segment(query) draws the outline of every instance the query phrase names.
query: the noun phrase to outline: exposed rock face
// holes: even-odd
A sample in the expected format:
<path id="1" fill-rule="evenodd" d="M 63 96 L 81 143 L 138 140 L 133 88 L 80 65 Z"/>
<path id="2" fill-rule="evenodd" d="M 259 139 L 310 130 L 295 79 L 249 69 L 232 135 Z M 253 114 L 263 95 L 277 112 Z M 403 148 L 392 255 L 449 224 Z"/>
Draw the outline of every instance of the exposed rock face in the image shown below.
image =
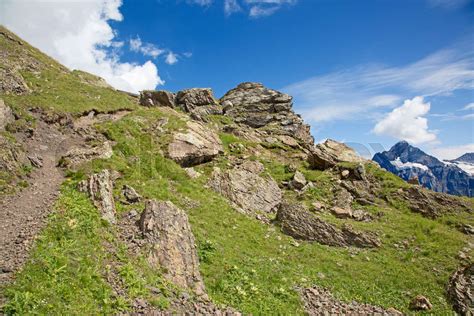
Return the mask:
<path id="1" fill-rule="evenodd" d="M 170 202 L 150 200 L 146 202 L 145 207 L 140 219 L 139 225 L 143 234 L 150 244 L 150 250 L 148 258 L 149 263 L 155 266 L 159 266 L 165 269 L 165 276 L 173 283 L 183 288 L 187 288 L 192 290 L 198 295 L 205 295 L 205 288 L 199 270 L 199 265 L 195 242 L 186 213 Z"/>
<path id="2" fill-rule="evenodd" d="M 0 171 L 9 172 L 15 171 L 16 169 L 20 167 L 28 161 L 26 155 L 22 146 L 17 143 L 13 142 L 2 135 L 0 135 Z"/>
<path id="3" fill-rule="evenodd" d="M 340 143 L 330 139 L 321 144 L 318 144 L 311 149 L 311 152 L 308 157 L 308 161 L 312 169 L 317 169 L 324 170 L 330 168 L 334 166 L 340 162 L 350 162 L 355 163 L 362 162 L 366 161 L 358 155 L 353 149 L 342 143 Z"/>
<path id="4" fill-rule="evenodd" d="M 271 131 L 272 135 L 287 135 L 296 138 L 309 148 L 313 143 L 313 139 L 310 133 L 310 127 L 304 123 L 301 117 L 293 112 L 292 107 L 292 97 L 286 94 L 265 87 L 259 83 L 242 83 L 235 88 L 227 92 L 220 100 L 224 108 L 224 114 L 234 118 L 236 123 L 241 123 L 256 128 L 261 128 Z"/>
<path id="5" fill-rule="evenodd" d="M 447 288 L 447 294 L 449 299 L 452 304 L 455 311 L 462 315 L 474 315 L 474 263 L 471 263 L 470 265 L 462 267 L 455 271 L 453 275 L 450 278 Z"/>
<path id="6" fill-rule="evenodd" d="M 218 155 L 223 153 L 223 148 L 222 143 L 218 136 L 213 132 L 197 122 L 187 122 L 188 130 L 184 133 L 176 133 L 173 140 L 168 147 L 168 157 L 180 164 L 182 167 L 189 167 L 210 161 Z"/>
<path id="7" fill-rule="evenodd" d="M 300 171 L 296 171 L 294 175 L 292 181 L 291 179 L 290 185 L 291 187 L 296 189 L 299 190 L 303 189 L 307 183 L 307 181 L 305 177 Z"/>
<path id="8" fill-rule="evenodd" d="M 208 88 L 192 88 L 194 89 L 189 89 L 178 92 L 176 99 L 177 106 L 189 113 L 193 119 L 206 121 L 206 115 L 215 115 L 222 114 L 222 108 L 216 100 L 213 95 L 212 89 Z"/>
<path id="9" fill-rule="evenodd" d="M 282 193 L 276 182 L 270 177 L 263 177 L 259 175 L 264 171 L 264 167 L 261 163 L 253 161 L 246 161 L 242 164 L 237 166 L 230 170 L 223 172 L 219 169 L 214 170 L 208 185 L 214 190 L 227 198 L 237 206 L 242 211 L 247 214 L 257 215 L 258 212 L 269 213 L 275 212 L 282 199 Z"/>
<path id="10" fill-rule="evenodd" d="M 140 104 L 144 106 L 152 107 L 159 106 L 169 107 L 173 108 L 175 105 L 176 95 L 168 91 L 162 90 L 156 90 L 158 91 L 150 90 L 145 90 L 140 93 Z"/>
<path id="11" fill-rule="evenodd" d="M 326 289 L 315 286 L 315 287 L 303 289 L 300 291 L 306 313 L 311 316 L 328 315 L 375 315 L 394 316 L 402 315 L 404 314 L 392 308 L 386 310 L 381 307 L 360 303 L 354 301 L 347 303 L 335 299 L 331 293 Z"/>
<path id="12" fill-rule="evenodd" d="M 302 205 L 286 203 L 286 201 L 280 205 L 277 215 L 277 219 L 284 233 L 298 239 L 312 241 L 316 241 L 322 244 L 341 247 L 348 246 L 354 246 L 364 248 L 368 248 L 379 247 L 381 244 L 379 239 L 371 234 L 354 231 L 349 225 L 344 225 L 341 231 L 331 224 L 325 222 L 310 212 Z"/>
<path id="13" fill-rule="evenodd" d="M 102 218 L 112 224 L 116 222 L 115 214 L 116 212 L 115 208 L 115 204 L 113 196 L 113 185 L 110 173 L 108 170 L 104 170 L 99 173 L 91 175 L 88 180 L 80 181 L 78 188 L 81 192 L 87 193 L 95 205 L 99 210 L 101 212 Z"/>
<path id="14" fill-rule="evenodd" d="M 136 203 L 140 201 L 141 197 L 136 191 L 134 188 L 128 185 L 124 185 L 122 189 L 122 193 L 128 203 Z"/>
<path id="15" fill-rule="evenodd" d="M 434 191 L 457 195 L 474 196 L 474 176 L 469 171 L 474 170 L 470 168 L 469 155 L 464 156 L 459 160 L 447 161 L 443 162 L 404 141 L 394 145 L 390 150 L 375 154 L 373 158 L 381 167 L 397 175 L 407 181 L 411 179 L 416 180 L 423 186 Z"/>
<path id="16" fill-rule="evenodd" d="M 7 124 L 13 121 L 14 119 L 14 117 L 11 108 L 6 105 L 3 100 L 4 99 L 0 99 L 0 131 L 4 130 Z"/>
<path id="17" fill-rule="evenodd" d="M 74 147 L 65 154 L 61 159 L 61 165 L 66 166 L 74 167 L 84 162 L 89 161 L 93 159 L 107 159 L 112 157 L 113 153 L 112 144 L 108 141 L 104 141 L 101 145 L 95 146 L 90 146 L 82 147 L 84 146 Z"/>
<path id="18" fill-rule="evenodd" d="M 440 193 L 436 193 L 418 186 L 413 186 L 407 189 L 401 189 L 396 193 L 408 202 L 412 211 L 419 213 L 426 217 L 435 218 L 447 212 L 452 212 L 452 210 L 473 212 L 472 208 L 468 204 L 461 200 L 447 194 Z"/>
<path id="19" fill-rule="evenodd" d="M 428 299 L 422 295 L 417 295 L 410 303 L 409 308 L 412 310 L 420 310 L 418 311 L 425 310 L 430 310 L 432 309 L 432 305 Z"/>
<path id="20" fill-rule="evenodd" d="M 0 94 L 13 94 L 17 95 L 26 94 L 31 91 L 24 80 L 22 76 L 18 71 L 9 69 L 0 68 Z"/>

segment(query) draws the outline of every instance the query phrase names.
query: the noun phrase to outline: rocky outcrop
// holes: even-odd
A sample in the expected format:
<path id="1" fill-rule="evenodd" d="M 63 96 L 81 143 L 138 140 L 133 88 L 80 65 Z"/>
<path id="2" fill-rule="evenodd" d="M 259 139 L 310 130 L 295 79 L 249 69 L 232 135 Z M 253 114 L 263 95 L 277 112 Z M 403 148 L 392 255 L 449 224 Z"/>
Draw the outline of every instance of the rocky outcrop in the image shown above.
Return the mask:
<path id="1" fill-rule="evenodd" d="M 0 131 L 4 130 L 7 124 L 13 121 L 14 119 L 13 113 L 10 107 L 5 104 L 3 100 L 4 99 L 0 99 Z"/>
<path id="2" fill-rule="evenodd" d="M 61 157 L 60 161 L 60 165 L 66 167 L 75 167 L 82 163 L 89 161 L 93 159 L 107 159 L 112 157 L 113 153 L 112 144 L 108 141 L 104 141 L 103 143 L 95 146 L 77 146 L 70 149 L 66 154 Z"/>
<path id="3" fill-rule="evenodd" d="M 315 145 L 310 151 L 308 158 L 309 163 L 311 168 L 315 169 L 324 170 L 333 167 L 338 163 L 343 162 L 360 163 L 366 161 L 358 155 L 353 149 L 342 143 L 329 139 L 323 143 Z"/>
<path id="4" fill-rule="evenodd" d="M 421 295 L 417 295 L 416 297 L 412 299 L 409 305 L 409 309 L 419 311 L 425 311 L 430 310 L 432 309 L 432 305 L 429 300 L 425 296 Z"/>
<path id="5" fill-rule="evenodd" d="M 189 121 L 191 122 L 187 122 L 187 132 L 175 134 L 173 140 L 168 147 L 168 157 L 184 167 L 188 167 L 208 162 L 223 152 L 223 148 L 222 143 L 217 134 L 197 122 Z"/>
<path id="6" fill-rule="evenodd" d="M 3 66 L 0 70 L 0 94 L 9 94 L 20 95 L 30 93 L 31 89 L 29 88 L 21 74 L 15 69 L 4 69 Z"/>
<path id="7" fill-rule="evenodd" d="M 79 191 L 84 192 L 88 195 L 94 204 L 99 210 L 103 219 L 109 222 L 109 223 L 114 224 L 116 221 L 115 213 L 116 213 L 114 200 L 113 195 L 113 185 L 110 173 L 108 170 L 104 170 L 99 173 L 91 175 L 89 179 L 81 181 L 78 186 Z"/>
<path id="8" fill-rule="evenodd" d="M 7 172 L 13 172 L 19 168 L 28 161 L 24 150 L 22 146 L 14 141 L 7 138 L 0 134 L 0 171 Z"/>
<path id="9" fill-rule="evenodd" d="M 145 203 L 145 208 L 140 218 L 139 225 L 141 231 L 149 244 L 148 262 L 153 266 L 164 268 L 166 278 L 178 286 L 183 288 L 192 290 L 196 294 L 200 296 L 205 295 L 205 288 L 199 270 L 199 265 L 195 241 L 186 213 L 170 202 L 150 200 Z"/>
<path id="10" fill-rule="evenodd" d="M 158 91 L 150 90 L 140 91 L 140 96 L 139 103 L 144 106 L 151 107 L 155 107 L 159 106 L 170 107 L 172 108 L 175 107 L 176 95 L 168 91 L 162 90 L 156 90 Z"/>
<path id="11" fill-rule="evenodd" d="M 190 116 L 194 119 L 203 121 L 207 121 L 206 116 L 211 115 L 220 115 L 223 113 L 222 108 L 216 100 L 213 95 L 212 89 L 208 88 L 194 88 L 181 91 L 177 93 L 176 102 L 177 106 L 183 110 L 190 113 Z"/>
<path id="12" fill-rule="evenodd" d="M 420 186 L 412 186 L 407 189 L 399 189 L 396 196 L 407 201 L 411 210 L 421 214 L 426 217 L 435 218 L 447 212 L 460 211 L 466 211 L 472 213 L 473 211 L 472 207 L 467 203 L 462 200 L 448 194 L 438 193 L 425 189 Z"/>
<path id="13" fill-rule="evenodd" d="M 280 205 L 277 215 L 277 219 L 284 233 L 297 239 L 311 241 L 315 241 L 325 245 L 342 247 L 347 246 L 353 246 L 363 248 L 369 248 L 378 247 L 382 244 L 377 237 L 369 233 L 358 232 L 352 229 L 352 227 L 346 224 L 340 230 L 334 226 L 320 219 L 310 212 L 302 205 L 285 202 Z"/>
<path id="14" fill-rule="evenodd" d="M 306 313 L 311 316 L 328 315 L 364 315 L 399 316 L 404 314 L 392 308 L 386 309 L 381 307 L 360 303 L 354 301 L 347 303 L 338 300 L 326 289 L 315 286 L 313 287 L 300 290 L 300 294 L 303 301 Z"/>
<path id="15" fill-rule="evenodd" d="M 258 83 L 247 83 L 240 84 L 235 88 L 227 92 L 220 100 L 221 103 L 224 108 L 224 114 L 233 118 L 235 122 L 247 125 L 252 127 L 269 131 L 272 136 L 279 135 L 287 135 L 297 139 L 307 147 L 313 145 L 313 139 L 310 133 L 310 127 L 304 123 L 301 117 L 293 112 L 292 107 L 292 97 L 288 95 L 275 90 L 269 89 Z"/>
<path id="16" fill-rule="evenodd" d="M 225 171 L 219 169 L 215 169 L 208 184 L 208 186 L 228 199 L 235 204 L 238 209 L 244 213 L 256 216 L 260 213 L 271 213 L 275 212 L 282 199 L 282 193 L 276 182 L 270 176 L 260 176 L 265 167 L 260 163 L 255 161 L 245 161 L 243 164 L 235 166 L 233 169 Z"/>
<path id="17" fill-rule="evenodd" d="M 138 194 L 134 188 L 128 185 L 124 185 L 122 188 L 122 194 L 127 202 L 130 203 L 136 203 L 140 201 L 142 197 Z"/>
<path id="18" fill-rule="evenodd" d="M 447 288 L 447 292 L 448 298 L 453 306 L 455 311 L 462 315 L 474 315 L 474 263 L 460 268 L 453 273 L 449 280 Z"/>

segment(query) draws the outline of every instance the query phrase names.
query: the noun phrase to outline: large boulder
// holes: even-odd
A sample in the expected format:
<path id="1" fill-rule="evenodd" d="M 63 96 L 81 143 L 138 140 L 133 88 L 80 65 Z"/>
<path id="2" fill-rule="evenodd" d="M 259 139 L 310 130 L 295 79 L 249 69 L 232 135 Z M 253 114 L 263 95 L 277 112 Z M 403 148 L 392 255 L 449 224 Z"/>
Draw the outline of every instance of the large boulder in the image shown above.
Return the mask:
<path id="1" fill-rule="evenodd" d="M 238 209 L 244 213 L 252 215 L 259 215 L 260 212 L 265 213 L 271 213 L 275 212 L 282 199 L 282 193 L 276 182 L 269 176 L 260 176 L 265 167 L 260 163 L 255 161 L 246 161 L 242 164 L 236 166 L 232 169 L 224 172 L 219 169 L 215 169 L 208 184 L 212 189 L 224 196 L 236 205 Z"/>
<path id="2" fill-rule="evenodd" d="M 175 105 L 176 95 L 168 91 L 162 90 L 156 90 L 158 91 L 150 90 L 140 91 L 140 99 L 139 101 L 141 105 L 151 107 L 155 107 L 160 106 L 169 107 L 173 108 Z"/>
<path id="3" fill-rule="evenodd" d="M 350 225 L 344 225 L 341 230 L 317 217 L 306 209 L 303 205 L 293 203 L 283 202 L 278 209 L 277 220 L 280 224 L 281 228 L 284 233 L 297 239 L 311 241 L 315 241 L 325 245 L 342 247 L 347 246 L 353 246 L 363 248 L 372 248 L 381 246 L 380 240 L 372 234 L 354 231 Z"/>
<path id="4" fill-rule="evenodd" d="M 170 202 L 150 200 L 145 203 L 145 208 L 140 218 L 139 227 L 150 246 L 148 257 L 148 262 L 153 266 L 163 268 L 165 272 L 165 277 L 176 285 L 183 288 L 192 290 L 196 294 L 200 296 L 205 295 L 205 288 L 199 270 L 199 264 L 195 242 L 186 213 Z"/>
<path id="5" fill-rule="evenodd" d="M 447 288 L 447 294 L 450 301 L 455 311 L 462 315 L 474 315 L 474 263 L 460 268 L 453 273 L 449 280 Z"/>
<path id="6" fill-rule="evenodd" d="M 223 148 L 222 143 L 218 135 L 198 122 L 191 121 L 187 123 L 187 131 L 183 133 L 178 133 L 174 135 L 174 139 L 168 146 L 168 154 L 169 158 L 175 161 L 184 167 L 189 167 L 210 161 L 218 155 L 223 153 Z"/>
<path id="7" fill-rule="evenodd" d="M 12 111 L 11 108 L 4 103 L 3 99 L 0 99 L 0 131 L 4 130 L 7 124 L 13 121 L 14 120 L 14 116 Z"/>
<path id="8" fill-rule="evenodd" d="M 312 169 L 317 169 L 324 170 L 330 168 L 334 166 L 338 163 L 343 162 L 360 163 L 366 161 L 356 153 L 353 149 L 342 143 L 329 139 L 323 143 L 313 146 L 308 157 L 308 161 Z"/>
<path id="9" fill-rule="evenodd" d="M 189 112 L 192 118 L 198 120 L 202 121 L 206 121 L 206 117 L 209 115 L 219 115 L 223 113 L 222 108 L 216 100 L 213 95 L 212 89 L 208 88 L 194 88 L 181 91 L 177 92 L 176 102 L 178 107 L 187 112 Z"/>
<path id="10" fill-rule="evenodd" d="M 103 219 L 112 224 L 116 222 L 116 218 L 115 216 L 116 212 L 114 199 L 113 194 L 113 184 L 109 170 L 104 170 L 99 173 L 91 175 L 88 179 L 80 182 L 78 186 L 79 191 L 84 192 L 88 195 L 94 204 L 99 210 Z"/>
<path id="11" fill-rule="evenodd" d="M 224 108 L 225 115 L 232 117 L 236 123 L 241 123 L 256 128 L 261 128 L 267 130 L 273 135 L 287 135 L 295 138 L 301 142 L 306 147 L 310 147 L 313 143 L 313 139 L 310 133 L 310 129 L 309 125 L 305 124 L 300 116 L 294 113 L 292 109 L 292 97 L 278 91 L 266 88 L 262 84 L 246 82 L 227 92 L 220 100 Z"/>
<path id="12" fill-rule="evenodd" d="M 76 146 L 67 151 L 60 159 L 60 165 L 64 167 L 69 167 L 73 168 L 85 162 L 89 161 L 93 159 L 107 159 L 113 156 L 113 150 L 112 145 L 109 141 L 105 141 L 101 144 L 89 145 L 84 145 Z"/>

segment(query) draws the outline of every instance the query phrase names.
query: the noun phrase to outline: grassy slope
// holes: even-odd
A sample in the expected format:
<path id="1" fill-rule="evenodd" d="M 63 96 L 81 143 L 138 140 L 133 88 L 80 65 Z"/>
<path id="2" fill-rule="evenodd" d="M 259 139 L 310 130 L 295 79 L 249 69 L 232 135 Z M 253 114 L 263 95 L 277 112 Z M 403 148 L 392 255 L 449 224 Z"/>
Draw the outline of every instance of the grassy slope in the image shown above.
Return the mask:
<path id="1" fill-rule="evenodd" d="M 245 312 L 256 314 L 299 314 L 304 311 L 293 287 L 317 284 L 330 288 L 337 297 L 346 300 L 354 299 L 387 307 L 392 306 L 406 312 L 409 299 L 419 293 L 430 298 L 436 314 L 445 315 L 451 310 L 444 296 L 444 283 L 457 264 L 456 254 L 467 243 L 467 238 L 448 224 L 451 219 L 428 220 L 410 212 L 403 204 L 382 209 L 386 216 L 371 223 L 353 223 L 359 228 L 381 232 L 383 245 L 379 250 L 362 250 L 356 253 L 350 250 L 324 246 L 314 243 L 300 242 L 298 246 L 276 228 L 263 225 L 234 211 L 223 198 L 204 187 L 206 176 L 191 181 L 177 164 L 163 157 L 163 148 L 170 137 L 170 131 L 183 127 L 183 120 L 170 112 L 159 109 L 138 109 L 118 122 L 105 124 L 97 127 L 116 143 L 112 159 L 95 161 L 74 174 L 64 189 L 47 229 L 41 234 L 30 261 L 7 292 L 11 300 L 6 311 L 21 313 L 46 313 L 67 311 L 71 314 L 107 314 L 126 309 L 130 302 L 112 296 L 110 287 L 105 280 L 110 261 L 118 264 L 120 276 L 129 296 L 151 298 L 146 285 L 165 287 L 157 272 L 150 271 L 141 258 L 130 258 L 114 236 L 114 228 L 105 226 L 100 221 L 95 210 L 83 195 L 74 190 L 74 183 L 89 172 L 103 168 L 115 169 L 124 175 L 116 184 L 116 195 L 123 182 L 132 185 L 145 197 L 170 200 L 187 211 L 198 243 L 202 271 L 209 294 L 217 302 L 231 305 Z M 112 110 L 119 108 L 137 108 L 127 95 L 85 84 L 68 72 L 54 65 L 37 76 L 24 72 L 26 79 L 36 91 L 30 96 L 4 96 L 8 103 L 22 107 L 37 105 L 47 106 L 59 111 L 81 113 L 91 109 Z M 316 182 L 316 188 L 304 199 L 330 199 L 331 175 L 326 172 L 312 171 L 300 166 L 308 178 Z M 283 163 L 268 157 L 262 159 L 269 173 L 279 180 L 285 180 L 291 175 Z M 377 174 L 384 180 L 385 190 L 390 191 L 404 184 L 389 173 Z M 169 120 L 166 133 L 155 131 L 150 127 L 165 115 Z M 224 144 L 240 142 L 250 147 L 255 145 L 222 133 Z M 45 63 L 53 63 L 34 49 L 27 46 L 30 55 Z M 392 245 L 410 239 L 409 250 L 399 250 Z M 210 164 L 196 168 L 207 174 L 213 169 Z M 159 306 L 166 306 L 166 297 L 154 298 Z M 227 164 L 224 156 L 214 163 L 222 167 Z M 118 204 L 120 214 L 127 211 L 131 207 Z M 327 215 L 328 220 L 340 224 L 340 220 Z M 112 253 L 107 245 L 111 243 L 115 245 Z M 367 212 L 376 212 L 380 209 L 367 208 Z"/>

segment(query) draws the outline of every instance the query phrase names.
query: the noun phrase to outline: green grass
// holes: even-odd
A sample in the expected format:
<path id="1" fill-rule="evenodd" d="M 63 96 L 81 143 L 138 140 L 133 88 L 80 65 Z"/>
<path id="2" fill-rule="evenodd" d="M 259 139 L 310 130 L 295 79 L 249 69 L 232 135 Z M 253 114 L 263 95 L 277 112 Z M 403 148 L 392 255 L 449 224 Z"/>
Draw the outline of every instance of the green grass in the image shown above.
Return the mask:
<path id="1" fill-rule="evenodd" d="M 324 246 L 314 243 L 300 242 L 300 246 L 295 247 L 291 239 L 272 226 L 267 226 L 234 211 L 223 198 L 204 187 L 206 176 L 191 181 L 178 165 L 162 156 L 160 135 L 150 136 L 144 126 L 136 126 L 133 113 L 126 120 L 105 126 L 107 133 L 116 143 L 114 157 L 107 161 L 96 161 L 90 168 L 96 170 L 106 167 L 115 168 L 123 174 L 116 186 L 126 183 L 132 185 L 145 197 L 171 201 L 188 212 L 194 233 L 197 239 L 202 271 L 208 291 L 212 299 L 218 303 L 231 305 L 244 312 L 258 315 L 271 313 L 286 314 L 303 314 L 302 306 L 294 287 L 316 284 L 327 287 L 341 300 L 354 300 L 395 308 L 406 312 L 410 299 L 417 294 L 423 294 L 432 300 L 435 314 L 443 315 L 452 310 L 444 297 L 444 287 L 449 275 L 457 266 L 456 254 L 466 243 L 466 237 L 441 221 L 434 221 L 412 213 L 403 204 L 396 209 L 387 206 L 381 219 L 370 223 L 351 223 L 358 229 L 374 231 L 380 235 L 384 246 L 376 250 L 360 250 L 354 255 L 350 250 Z M 333 179 L 328 172 L 308 170 L 302 167 L 305 176 L 316 184 L 315 192 L 310 192 L 307 200 L 325 198 Z M 267 171 L 278 181 L 288 180 L 292 175 L 282 163 L 264 161 Z M 410 238 L 410 249 L 400 251 L 394 245 Z M 396 189 L 398 179 L 388 176 L 387 189 Z M 220 137 L 227 144 L 238 142 L 236 138 L 226 135 Z M 226 158 L 220 158 L 215 164 L 221 164 Z M 367 208 L 370 213 L 380 210 Z M 149 116 L 146 111 L 139 114 Z"/>

